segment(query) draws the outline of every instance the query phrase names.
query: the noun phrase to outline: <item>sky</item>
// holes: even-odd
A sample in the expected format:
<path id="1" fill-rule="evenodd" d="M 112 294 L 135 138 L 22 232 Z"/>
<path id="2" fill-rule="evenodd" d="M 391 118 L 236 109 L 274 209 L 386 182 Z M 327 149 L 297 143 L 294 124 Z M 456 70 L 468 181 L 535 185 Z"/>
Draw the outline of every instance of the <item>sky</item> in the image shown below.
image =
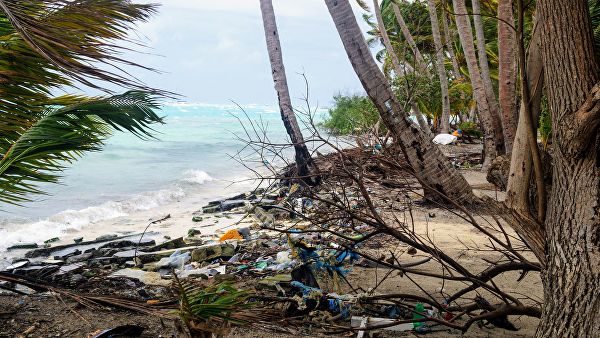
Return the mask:
<path id="1" fill-rule="evenodd" d="M 161 5 L 157 14 L 146 23 L 140 24 L 135 31 L 138 37 L 148 48 L 143 49 L 144 53 L 127 53 L 126 57 L 146 66 L 158 69 L 161 73 L 133 70 L 133 74 L 148 85 L 180 94 L 182 101 L 222 104 L 234 101 L 241 104 L 276 104 L 276 95 L 274 90 L 258 0 L 154 0 Z M 362 93 L 363 89 L 351 66 L 323 0 L 273 0 L 291 98 L 302 98 L 305 93 L 305 85 L 300 73 L 304 73 L 309 81 L 311 101 L 321 107 L 329 106 L 335 93 Z M 356 13 L 362 26 L 366 28 L 362 21 L 360 9 L 356 8 Z"/>

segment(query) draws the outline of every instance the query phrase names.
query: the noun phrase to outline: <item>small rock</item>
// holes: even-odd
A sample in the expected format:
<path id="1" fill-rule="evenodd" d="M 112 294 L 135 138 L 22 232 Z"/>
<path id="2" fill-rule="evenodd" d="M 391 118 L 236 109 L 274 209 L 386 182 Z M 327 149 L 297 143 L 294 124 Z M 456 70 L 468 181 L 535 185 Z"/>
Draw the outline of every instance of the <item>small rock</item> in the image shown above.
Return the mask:
<path id="1" fill-rule="evenodd" d="M 192 228 L 188 230 L 187 235 L 189 237 L 193 237 L 193 236 L 201 234 L 201 232 L 202 231 Z"/>
<path id="2" fill-rule="evenodd" d="M 432 212 L 429 212 L 428 215 L 430 218 L 435 218 L 436 216 L 436 214 Z"/>
<path id="3" fill-rule="evenodd" d="M 79 249 L 75 248 L 69 248 L 55 252 L 53 258 L 56 260 L 65 260 L 70 257 L 78 255 L 82 253 Z"/>
<path id="4" fill-rule="evenodd" d="M 203 217 L 199 216 L 193 216 L 192 221 L 195 222 L 201 222 L 203 219 Z"/>
<path id="5" fill-rule="evenodd" d="M 107 235 L 103 235 L 96 238 L 95 241 L 101 242 L 102 241 L 107 241 L 116 239 L 118 236 L 114 234 L 111 234 Z"/>
<path id="6" fill-rule="evenodd" d="M 71 264 L 85 261 L 90 260 L 88 259 L 92 258 L 92 253 L 83 253 L 83 254 L 72 256 L 68 258 L 67 258 L 66 262 L 67 264 Z"/>
<path id="7" fill-rule="evenodd" d="M 407 251 L 408 254 L 413 255 L 417 254 L 417 249 L 413 247 L 409 247 Z"/>
<path id="8" fill-rule="evenodd" d="M 78 244 L 82 242 L 83 241 L 83 237 L 77 237 L 79 238 L 75 238 L 73 239 L 74 243 Z"/>
<path id="9" fill-rule="evenodd" d="M 48 244 L 56 242 L 60 241 L 59 240 L 59 238 L 58 237 L 54 237 L 54 238 L 49 239 L 45 241 L 44 240 L 44 244 Z"/>

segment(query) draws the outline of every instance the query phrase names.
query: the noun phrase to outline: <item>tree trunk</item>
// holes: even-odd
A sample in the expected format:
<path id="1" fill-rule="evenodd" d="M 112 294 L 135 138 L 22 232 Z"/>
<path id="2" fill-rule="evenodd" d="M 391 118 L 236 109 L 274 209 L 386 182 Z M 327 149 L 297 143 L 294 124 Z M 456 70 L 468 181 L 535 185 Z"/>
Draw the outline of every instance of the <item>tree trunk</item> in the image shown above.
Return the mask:
<path id="1" fill-rule="evenodd" d="M 495 94 L 490 72 L 486 48 L 486 42 L 483 27 L 480 4 L 480 0 L 472 0 L 473 15 L 473 19 L 475 30 L 480 70 L 483 83 L 494 126 L 494 134 L 496 146 L 498 154 L 504 154 L 505 152 L 504 137 L 502 131 L 502 126 L 500 117 L 498 101 Z M 466 8 L 464 12 L 466 14 Z"/>
<path id="2" fill-rule="evenodd" d="M 415 175 L 423 186 L 427 196 L 439 200 L 446 200 L 436 192 L 436 191 L 454 200 L 469 203 L 475 200 L 470 186 L 458 171 L 452 167 L 449 161 L 415 124 L 409 121 L 400 103 L 393 93 L 384 76 L 375 62 L 360 29 L 348 0 L 324 0 L 327 6 L 337 29 L 350 61 L 364 88 L 376 106 L 384 122 L 401 148 Z"/>
<path id="3" fill-rule="evenodd" d="M 319 181 L 314 163 L 305 143 L 293 110 L 289 93 L 276 22 L 273 8 L 271 0 L 260 0 L 260 4 L 268 53 L 269 55 L 275 89 L 277 93 L 279 106 L 282 119 L 288 135 L 294 146 L 295 154 L 295 160 L 298 172 L 298 177 L 307 184 L 314 185 Z"/>
<path id="4" fill-rule="evenodd" d="M 515 138 L 518 118 L 515 99 L 516 95 L 516 78 L 517 74 L 516 51 L 516 34 L 512 26 L 514 26 L 514 20 L 512 4 L 512 0 L 499 0 L 497 12 L 498 14 L 498 27 L 499 73 L 498 77 L 500 114 L 505 144 L 506 152 L 510 154 L 513 148 L 513 143 Z"/>
<path id="5" fill-rule="evenodd" d="M 452 34 L 450 30 L 449 19 L 449 14 L 444 11 L 442 17 L 446 47 L 449 54 L 452 62 L 453 72 L 454 78 L 456 79 L 463 78 L 460 70 L 459 64 L 454 51 L 453 40 L 454 42 L 454 34 Z"/>
<path id="6" fill-rule="evenodd" d="M 400 65 L 400 63 L 391 43 L 384 24 L 378 0 L 374 0 L 374 9 L 379 30 L 383 40 L 386 51 L 390 58 L 392 62 L 396 76 L 404 76 L 404 72 Z M 424 118 L 423 115 L 414 102 L 412 106 L 415 116 L 419 125 L 425 134 L 431 139 L 433 138 L 432 132 Z"/>
<path id="7" fill-rule="evenodd" d="M 393 2 L 391 2 L 397 21 L 400 27 L 404 37 L 411 49 L 414 55 L 416 62 L 415 61 L 416 67 L 425 74 L 429 75 L 429 70 L 428 72 L 427 66 L 407 26 L 404 20 L 400 10 L 398 6 Z"/>
<path id="8" fill-rule="evenodd" d="M 508 207 L 523 215 L 527 215 L 530 211 L 529 202 L 529 190 L 532 171 L 532 155 L 528 139 L 528 128 L 526 124 L 525 107 L 525 102 L 521 101 L 519 115 L 519 120 L 515 136 L 514 141 L 507 187 L 507 193 L 505 202 Z M 541 51 L 541 31 L 538 25 L 534 28 L 529 47 L 527 61 L 527 76 L 529 83 L 529 91 L 531 95 L 531 101 L 530 106 L 532 114 L 532 120 L 536 122 L 539 118 L 544 78 Z"/>
<path id="9" fill-rule="evenodd" d="M 547 267 L 541 272 L 545 291 L 542 318 L 536 334 L 537 337 L 600 337 L 600 134 L 597 129 L 600 122 L 600 68 L 595 56 L 588 4 L 585 0 L 541 0 L 536 3 L 542 22 L 542 54 L 548 99 L 552 115 L 553 151 L 553 181 L 549 207 L 545 224 Z"/>
<path id="10" fill-rule="evenodd" d="M 444 63 L 445 60 L 443 46 L 438 21 L 435 3 L 433 0 L 427 0 L 431 23 L 432 33 L 434 41 L 434 45 L 436 50 L 436 68 L 440 82 L 442 101 L 441 132 L 442 133 L 449 133 L 450 129 L 450 108 L 449 93 L 447 75 Z"/>
<path id="11" fill-rule="evenodd" d="M 480 119 L 482 123 L 484 131 L 484 158 L 482 171 L 486 171 L 493 160 L 497 155 L 494 118 L 489 104 L 484 85 L 478 64 L 474 46 L 472 30 L 469 18 L 467 14 L 466 8 L 464 0 L 453 0 L 457 28 L 472 84 L 473 96 L 477 104 Z"/>

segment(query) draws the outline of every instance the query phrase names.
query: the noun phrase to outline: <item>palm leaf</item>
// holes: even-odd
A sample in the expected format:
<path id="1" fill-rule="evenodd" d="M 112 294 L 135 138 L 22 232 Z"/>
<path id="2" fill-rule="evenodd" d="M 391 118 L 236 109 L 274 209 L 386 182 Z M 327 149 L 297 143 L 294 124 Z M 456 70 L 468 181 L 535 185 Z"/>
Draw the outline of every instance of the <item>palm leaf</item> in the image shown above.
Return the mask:
<path id="1" fill-rule="evenodd" d="M 114 131 L 127 131 L 141 138 L 152 138 L 150 125 L 154 123 L 162 123 L 162 119 L 153 111 L 159 107 L 153 95 L 140 91 L 130 91 L 123 94 L 105 98 L 96 98 L 61 107 L 47 107 L 27 126 L 21 125 L 21 130 L 15 131 L 19 136 L 13 142 L 3 137 L 3 143 L 0 143 L 0 150 L 3 154 L 0 160 L 0 201 L 17 205 L 30 200 L 30 194 L 44 194 L 36 185 L 41 182 L 57 183 L 65 166 L 80 157 L 86 152 L 100 150 L 106 139 Z"/>
<path id="2" fill-rule="evenodd" d="M 46 67 L 55 69 L 76 81 L 93 88 L 103 89 L 92 80 L 105 81 L 126 87 L 147 90 L 152 90 L 122 71 L 119 65 L 133 66 L 147 68 L 119 57 L 120 52 L 128 49 L 114 44 L 117 40 L 137 43 L 128 39 L 128 30 L 133 23 L 146 21 L 156 10 L 156 4 L 135 4 L 128 0 L 38 0 L 32 1 L 10 0 L 0 0 L 0 20 L 8 20 L 13 28 L 32 50 L 47 61 Z M 106 66 L 114 70 L 109 71 Z"/>

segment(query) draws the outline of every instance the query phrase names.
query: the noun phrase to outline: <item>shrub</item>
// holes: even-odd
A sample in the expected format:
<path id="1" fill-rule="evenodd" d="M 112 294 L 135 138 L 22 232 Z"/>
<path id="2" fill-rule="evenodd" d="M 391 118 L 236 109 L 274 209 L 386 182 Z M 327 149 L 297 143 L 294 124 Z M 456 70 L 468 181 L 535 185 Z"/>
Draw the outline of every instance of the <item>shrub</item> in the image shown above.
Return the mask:
<path id="1" fill-rule="evenodd" d="M 329 115 L 320 125 L 332 133 L 338 135 L 359 134 L 365 132 L 376 124 L 379 118 L 378 112 L 371 100 L 366 96 L 356 95 L 345 95 L 339 94 L 334 97 L 334 106 L 328 110 Z"/>

